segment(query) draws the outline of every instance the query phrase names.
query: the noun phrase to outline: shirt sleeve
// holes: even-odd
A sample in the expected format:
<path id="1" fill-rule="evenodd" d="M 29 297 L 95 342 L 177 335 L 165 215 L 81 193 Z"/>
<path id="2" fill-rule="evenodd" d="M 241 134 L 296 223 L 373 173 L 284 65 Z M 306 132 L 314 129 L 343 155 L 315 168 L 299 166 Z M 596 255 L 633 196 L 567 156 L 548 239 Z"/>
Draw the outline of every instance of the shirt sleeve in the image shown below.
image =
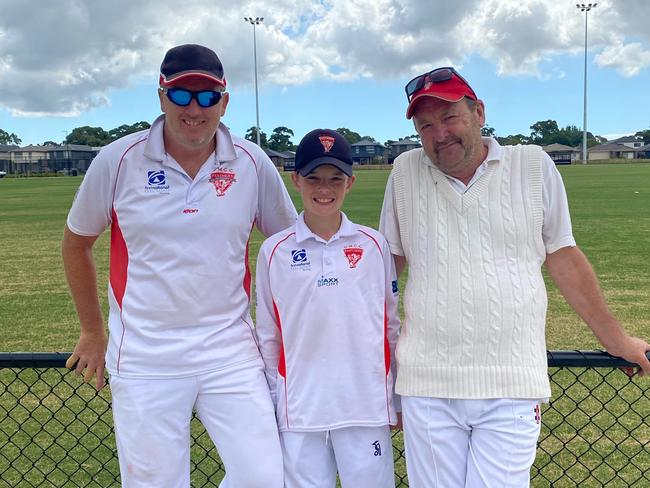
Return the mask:
<path id="1" fill-rule="evenodd" d="M 402 256 L 405 255 L 401 242 L 398 218 L 396 212 L 395 205 L 393 181 L 393 173 L 391 172 L 387 181 L 383 203 L 380 217 L 379 230 L 387 240 L 391 254 Z"/>
<path id="2" fill-rule="evenodd" d="M 548 154 L 544 153 L 542 161 L 543 183 L 543 198 L 544 214 L 542 230 L 542 238 L 548 255 L 564 247 L 571 247 L 576 245 L 572 232 L 572 227 L 566 191 L 561 176 L 554 163 Z"/>
<path id="3" fill-rule="evenodd" d="M 297 214 L 293 203 L 278 171 L 265 153 L 261 152 L 258 159 L 259 171 L 259 190 L 258 205 L 256 221 L 258 229 L 266 236 L 270 236 L 287 228 L 294 224 L 297 218 Z"/>
<path id="4" fill-rule="evenodd" d="M 271 291 L 268 257 L 268 241 L 261 246 L 256 265 L 256 326 L 255 330 L 261 354 L 265 367 L 265 374 L 274 405 L 277 407 L 277 373 L 281 347 L 281 335 L 274 309 L 273 299 Z"/>
<path id="5" fill-rule="evenodd" d="M 115 162 L 110 155 L 111 151 L 104 149 L 94 158 L 88 169 L 73 201 L 67 220 L 67 226 L 73 233 L 83 236 L 98 236 L 110 225 L 114 186 L 117 171 Z"/>
<path id="6" fill-rule="evenodd" d="M 394 260 L 387 242 L 384 241 L 382 245 L 383 249 L 382 251 L 384 258 L 386 289 L 387 332 L 390 354 L 390 366 L 393 379 L 393 397 L 396 410 L 401 412 L 401 404 L 400 397 L 394 392 L 397 374 L 397 368 L 395 352 L 400 330 L 400 322 L 398 306 L 399 294 L 398 280 L 395 267 Z"/>

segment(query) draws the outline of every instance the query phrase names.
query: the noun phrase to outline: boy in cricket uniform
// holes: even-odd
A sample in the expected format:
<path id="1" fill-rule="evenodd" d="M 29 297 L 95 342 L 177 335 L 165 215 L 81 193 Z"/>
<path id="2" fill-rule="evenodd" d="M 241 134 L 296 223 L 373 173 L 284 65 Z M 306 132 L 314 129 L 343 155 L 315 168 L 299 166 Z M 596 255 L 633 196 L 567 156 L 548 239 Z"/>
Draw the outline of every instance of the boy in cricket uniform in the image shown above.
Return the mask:
<path id="1" fill-rule="evenodd" d="M 282 442 L 286 488 L 316 487 L 334 488 L 338 471 L 343 488 L 394 488 L 394 478 L 390 426 L 396 424 L 394 393 L 394 350 L 399 328 L 397 305 L 398 290 L 393 260 L 387 242 L 376 230 L 351 222 L 341 210 L 346 195 L 354 183 L 350 145 L 340 134 L 332 130 L 317 129 L 304 136 L 297 150 L 292 181 L 302 198 L 304 209 L 293 226 L 268 238 L 262 245 L 257 262 L 256 282 L 257 296 L 257 334 L 275 407 Z"/>

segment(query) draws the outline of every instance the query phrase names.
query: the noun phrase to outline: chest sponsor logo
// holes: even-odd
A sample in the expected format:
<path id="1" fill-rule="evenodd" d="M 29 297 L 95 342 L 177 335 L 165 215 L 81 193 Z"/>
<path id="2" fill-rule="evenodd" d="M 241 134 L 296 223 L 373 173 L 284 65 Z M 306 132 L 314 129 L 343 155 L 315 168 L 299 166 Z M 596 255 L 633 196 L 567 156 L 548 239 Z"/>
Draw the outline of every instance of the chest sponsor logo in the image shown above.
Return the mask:
<path id="1" fill-rule="evenodd" d="M 291 269 L 310 269 L 310 263 L 305 249 L 297 249 L 291 251 Z"/>
<path id="2" fill-rule="evenodd" d="M 317 287 L 325 287 L 338 286 L 339 283 L 338 278 L 329 278 L 321 277 L 317 282 Z"/>
<path id="3" fill-rule="evenodd" d="M 170 186 L 166 183 L 166 175 L 164 170 L 148 170 L 147 173 L 147 180 L 146 184 L 144 188 L 146 193 L 169 193 Z"/>
<path id="4" fill-rule="evenodd" d="M 358 246 L 346 246 L 343 250 L 344 254 L 347 259 L 349 263 L 350 268 L 356 268 L 358 263 L 362 258 L 364 251 L 362 247 Z"/>
<path id="5" fill-rule="evenodd" d="M 230 187 L 237 181 L 235 177 L 236 176 L 234 171 L 230 169 L 221 167 L 211 173 L 209 181 L 213 184 L 216 191 L 216 195 L 220 197 L 224 196 Z"/>

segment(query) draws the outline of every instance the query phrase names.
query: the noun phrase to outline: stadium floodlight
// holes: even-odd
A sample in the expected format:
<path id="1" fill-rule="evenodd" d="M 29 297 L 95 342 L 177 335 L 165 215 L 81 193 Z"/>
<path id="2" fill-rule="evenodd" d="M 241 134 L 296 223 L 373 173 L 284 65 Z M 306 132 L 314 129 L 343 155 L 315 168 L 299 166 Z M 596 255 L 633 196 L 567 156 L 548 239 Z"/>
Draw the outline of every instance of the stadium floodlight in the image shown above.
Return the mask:
<path id="1" fill-rule="evenodd" d="M 244 21 L 249 23 L 253 26 L 254 42 L 254 62 L 255 84 L 256 115 L 256 135 L 257 145 L 261 147 L 260 140 L 259 108 L 258 89 L 257 63 L 256 48 L 256 26 L 260 24 L 264 19 L 263 17 L 244 17 Z"/>
<path id="2" fill-rule="evenodd" d="M 588 160 L 587 143 L 587 39 L 588 13 L 591 9 L 596 7 L 597 3 L 591 3 L 587 4 L 582 3 L 575 6 L 582 12 L 585 12 L 585 24 L 584 47 L 584 97 L 583 120 L 583 141 L 582 146 L 583 164 L 587 164 Z"/>

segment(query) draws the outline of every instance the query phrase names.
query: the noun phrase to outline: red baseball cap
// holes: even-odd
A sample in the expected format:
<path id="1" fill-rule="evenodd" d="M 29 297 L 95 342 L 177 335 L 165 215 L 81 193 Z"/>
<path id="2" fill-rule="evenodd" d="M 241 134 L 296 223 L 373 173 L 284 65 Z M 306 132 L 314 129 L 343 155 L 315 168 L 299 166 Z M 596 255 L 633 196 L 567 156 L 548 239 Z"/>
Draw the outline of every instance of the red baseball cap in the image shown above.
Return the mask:
<path id="1" fill-rule="evenodd" d="M 195 77 L 207 79 L 225 88 L 226 84 L 223 67 L 216 53 L 212 50 L 206 47 L 195 44 L 185 44 L 170 49 L 166 54 L 161 65 L 159 83 L 163 87 L 169 87 L 173 86 L 180 81 L 185 79 Z"/>
<path id="2" fill-rule="evenodd" d="M 428 96 L 438 98 L 450 102 L 457 102 L 466 97 L 477 101 L 477 96 L 465 79 L 461 76 L 452 68 L 438 68 L 415 78 L 406 85 L 406 89 L 407 95 L 410 99 L 406 114 L 407 120 L 413 116 L 415 106 L 422 97 Z"/>

